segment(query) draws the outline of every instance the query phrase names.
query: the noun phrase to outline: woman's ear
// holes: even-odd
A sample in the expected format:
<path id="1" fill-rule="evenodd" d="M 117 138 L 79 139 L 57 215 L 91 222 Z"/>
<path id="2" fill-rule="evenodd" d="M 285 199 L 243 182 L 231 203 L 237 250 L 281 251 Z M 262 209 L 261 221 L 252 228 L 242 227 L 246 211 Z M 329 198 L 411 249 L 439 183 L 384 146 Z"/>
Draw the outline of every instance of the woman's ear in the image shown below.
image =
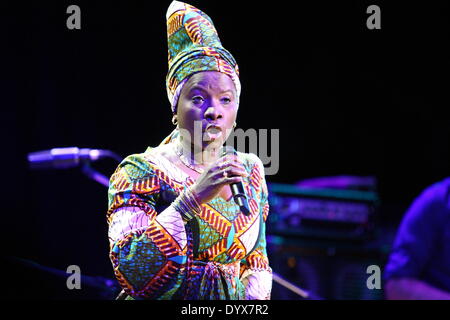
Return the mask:
<path id="1" fill-rule="evenodd" d="M 173 126 L 174 124 L 175 126 L 179 123 L 178 122 L 177 114 L 174 113 L 172 119 Z"/>

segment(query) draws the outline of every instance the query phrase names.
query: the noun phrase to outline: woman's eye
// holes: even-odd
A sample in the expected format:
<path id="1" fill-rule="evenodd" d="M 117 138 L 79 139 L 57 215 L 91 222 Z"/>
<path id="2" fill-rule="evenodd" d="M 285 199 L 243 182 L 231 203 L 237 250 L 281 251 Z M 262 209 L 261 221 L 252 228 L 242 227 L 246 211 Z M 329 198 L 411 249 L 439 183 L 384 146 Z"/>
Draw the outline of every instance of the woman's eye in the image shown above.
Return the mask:
<path id="1" fill-rule="evenodd" d="M 196 96 L 192 98 L 193 103 L 196 104 L 200 104 L 204 102 L 204 99 L 203 98 L 199 96 Z"/>
<path id="2" fill-rule="evenodd" d="M 221 99 L 222 103 L 227 104 L 229 104 L 231 101 L 231 99 L 227 97 L 225 97 Z"/>

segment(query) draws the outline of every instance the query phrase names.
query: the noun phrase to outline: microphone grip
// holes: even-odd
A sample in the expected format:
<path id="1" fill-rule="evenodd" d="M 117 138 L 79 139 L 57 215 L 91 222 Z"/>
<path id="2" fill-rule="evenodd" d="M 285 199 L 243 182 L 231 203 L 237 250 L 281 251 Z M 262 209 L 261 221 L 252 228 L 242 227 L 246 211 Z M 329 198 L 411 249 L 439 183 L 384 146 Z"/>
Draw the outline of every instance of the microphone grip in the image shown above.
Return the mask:
<path id="1" fill-rule="evenodd" d="M 244 187 L 242 182 L 237 183 L 229 184 L 233 195 L 234 202 L 239 206 L 241 211 L 244 215 L 249 216 L 250 214 L 250 210 L 246 193 L 245 192 Z M 228 154 L 238 155 L 236 151 L 233 147 L 229 146 L 225 146 L 223 149 L 222 157 Z"/>
<path id="2" fill-rule="evenodd" d="M 233 196 L 233 198 L 235 202 L 240 208 L 242 213 L 247 216 L 250 215 L 250 209 L 248 204 L 248 200 L 246 195 L 244 189 L 242 182 L 238 183 L 234 183 L 230 185 Z"/>

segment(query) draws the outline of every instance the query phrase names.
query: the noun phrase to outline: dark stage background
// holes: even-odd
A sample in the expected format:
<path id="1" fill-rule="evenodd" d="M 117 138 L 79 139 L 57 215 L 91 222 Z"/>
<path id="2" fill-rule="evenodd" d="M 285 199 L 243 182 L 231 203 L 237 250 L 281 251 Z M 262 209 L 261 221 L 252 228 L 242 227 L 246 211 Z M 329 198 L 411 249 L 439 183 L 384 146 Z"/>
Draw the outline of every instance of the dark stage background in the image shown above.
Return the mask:
<path id="1" fill-rule="evenodd" d="M 377 177 L 381 202 L 378 230 L 387 230 L 385 242 L 389 243 L 404 211 L 423 188 L 450 175 L 450 121 L 447 115 L 449 97 L 448 2 L 436 2 L 322 1 L 292 2 L 190 1 L 213 19 L 223 45 L 235 56 L 240 68 L 243 90 L 238 118 L 238 128 L 280 129 L 280 169 L 277 175 L 267 177 L 268 182 L 293 184 L 302 179 L 343 174 Z M 98 148 L 111 150 L 123 156 L 145 151 L 146 147 L 158 144 L 173 128 L 164 82 L 167 69 L 167 52 L 165 14 L 170 1 L 76 1 L 5 2 L 1 4 L 3 15 L 1 29 L 5 34 L 2 43 L 1 123 L 2 147 L 2 257 L 7 259 L 2 268 L 9 297 L 52 299 L 65 298 L 107 298 L 115 292 L 102 289 L 104 279 L 114 279 L 109 259 L 106 220 L 107 198 L 106 188 L 82 175 L 80 169 L 32 171 L 28 168 L 26 156 L 29 152 L 60 147 Z M 68 265 L 79 265 L 83 275 L 98 277 L 99 287 L 68 291 L 65 287 L 65 278 L 23 262 L 19 258 L 64 272 Z M 371 3 L 381 6 L 382 30 L 368 30 L 366 9 Z M 66 8 L 73 3 L 81 7 L 81 30 L 68 30 Z M 112 160 L 102 160 L 93 165 L 109 177 L 117 164 Z M 283 270 L 284 265 L 274 266 L 274 271 Z M 287 271 L 282 274 L 291 279 Z"/>

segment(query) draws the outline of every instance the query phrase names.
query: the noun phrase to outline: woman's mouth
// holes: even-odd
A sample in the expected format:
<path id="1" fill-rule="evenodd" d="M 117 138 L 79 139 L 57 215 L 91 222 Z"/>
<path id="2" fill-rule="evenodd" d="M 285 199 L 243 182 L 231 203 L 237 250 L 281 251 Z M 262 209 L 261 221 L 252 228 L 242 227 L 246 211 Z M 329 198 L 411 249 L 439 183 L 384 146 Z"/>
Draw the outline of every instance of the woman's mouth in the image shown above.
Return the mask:
<path id="1" fill-rule="evenodd" d="M 215 140 L 222 136 L 222 130 L 219 126 L 211 125 L 207 127 L 206 128 L 204 132 L 204 141 L 210 141 Z"/>
<path id="2" fill-rule="evenodd" d="M 221 132 L 221 128 L 219 127 L 213 126 L 211 126 L 207 128 L 206 131 L 206 132 L 210 133 L 215 134 L 219 132 Z"/>

